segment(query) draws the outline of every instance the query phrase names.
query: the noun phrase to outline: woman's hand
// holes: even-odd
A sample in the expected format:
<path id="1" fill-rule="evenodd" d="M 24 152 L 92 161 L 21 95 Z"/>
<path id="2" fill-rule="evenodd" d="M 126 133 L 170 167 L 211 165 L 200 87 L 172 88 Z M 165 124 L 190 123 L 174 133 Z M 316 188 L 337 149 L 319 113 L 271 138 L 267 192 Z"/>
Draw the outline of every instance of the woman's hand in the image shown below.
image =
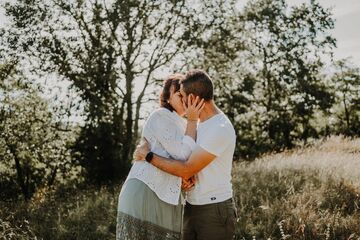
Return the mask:
<path id="1" fill-rule="evenodd" d="M 133 155 L 133 159 L 136 161 L 146 160 L 145 159 L 146 155 L 147 155 L 148 152 L 149 154 L 150 148 L 149 144 L 146 139 L 144 139 L 136 148 Z"/>
<path id="2" fill-rule="evenodd" d="M 192 121 L 198 121 L 199 117 L 199 116 L 205 105 L 204 99 L 201 99 L 201 101 L 199 101 L 200 99 L 198 95 L 195 99 L 193 99 L 193 95 L 189 95 L 187 101 L 187 105 L 184 101 L 183 104 L 183 106 L 185 110 L 187 118 L 187 120 Z"/>
<path id="3" fill-rule="evenodd" d="M 182 178 L 182 187 L 181 185 L 182 190 L 187 191 L 191 190 L 194 186 L 196 181 L 195 178 L 195 176 L 192 177 L 188 179 L 186 179 Z"/>

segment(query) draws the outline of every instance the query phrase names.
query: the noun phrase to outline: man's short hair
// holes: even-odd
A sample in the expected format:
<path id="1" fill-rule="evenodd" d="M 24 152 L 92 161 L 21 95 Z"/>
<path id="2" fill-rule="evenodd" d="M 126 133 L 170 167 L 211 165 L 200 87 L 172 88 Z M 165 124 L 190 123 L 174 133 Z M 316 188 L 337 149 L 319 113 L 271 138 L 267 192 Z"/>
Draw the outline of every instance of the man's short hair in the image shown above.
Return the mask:
<path id="1" fill-rule="evenodd" d="M 187 95 L 192 94 L 199 97 L 204 99 L 206 101 L 213 100 L 213 84 L 211 79 L 204 70 L 195 69 L 191 70 L 186 74 L 185 79 L 181 80 L 181 84 L 183 85 L 183 89 L 184 91 Z"/>

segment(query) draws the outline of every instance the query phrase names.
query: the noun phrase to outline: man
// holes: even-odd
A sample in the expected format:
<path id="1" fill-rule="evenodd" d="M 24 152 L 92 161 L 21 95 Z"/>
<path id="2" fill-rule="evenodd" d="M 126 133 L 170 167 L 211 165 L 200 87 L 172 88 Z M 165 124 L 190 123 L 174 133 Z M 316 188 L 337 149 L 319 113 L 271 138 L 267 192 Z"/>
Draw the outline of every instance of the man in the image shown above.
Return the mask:
<path id="1" fill-rule="evenodd" d="M 181 83 L 180 92 L 185 103 L 189 96 L 193 99 L 197 97 L 205 100 L 205 105 L 199 116 L 199 122 L 197 130 L 196 146 L 188 160 L 184 162 L 161 157 L 149 151 L 149 147 L 146 143 L 138 147 L 134 155 L 136 160 L 144 160 L 144 159 L 158 168 L 171 174 L 187 179 L 195 175 L 197 180 L 196 184 L 187 194 L 184 216 L 183 240 L 222 240 L 233 239 L 235 230 L 236 216 L 236 209 L 232 198 L 233 194 L 231 178 L 232 161 L 235 147 L 236 135 L 233 127 L 231 123 L 224 113 L 217 107 L 213 99 L 213 84 L 209 76 L 203 70 L 192 70 L 187 73 L 185 78 Z"/>

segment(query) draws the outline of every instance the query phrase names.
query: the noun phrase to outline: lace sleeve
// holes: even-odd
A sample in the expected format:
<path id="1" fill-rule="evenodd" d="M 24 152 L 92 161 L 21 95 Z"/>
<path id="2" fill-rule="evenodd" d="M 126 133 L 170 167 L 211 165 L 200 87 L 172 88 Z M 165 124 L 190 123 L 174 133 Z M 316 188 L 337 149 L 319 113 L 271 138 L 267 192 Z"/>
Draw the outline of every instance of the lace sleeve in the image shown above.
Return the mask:
<path id="1" fill-rule="evenodd" d="M 182 160 L 187 160 L 190 155 L 195 144 L 194 140 L 188 136 L 185 136 L 180 126 L 175 122 L 169 116 L 162 114 L 154 114 L 151 119 L 150 118 L 146 127 L 151 131 L 152 135 L 163 147 L 169 154 L 173 159 Z"/>

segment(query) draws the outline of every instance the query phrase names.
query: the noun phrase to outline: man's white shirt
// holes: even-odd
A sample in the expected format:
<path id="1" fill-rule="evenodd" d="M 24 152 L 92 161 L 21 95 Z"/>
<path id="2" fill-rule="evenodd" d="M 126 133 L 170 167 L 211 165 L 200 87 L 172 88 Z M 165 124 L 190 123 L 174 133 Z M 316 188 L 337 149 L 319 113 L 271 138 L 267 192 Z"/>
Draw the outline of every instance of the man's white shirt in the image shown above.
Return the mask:
<path id="1" fill-rule="evenodd" d="M 187 202 L 194 205 L 202 205 L 221 202 L 230 199 L 233 194 L 231 179 L 231 175 L 233 156 L 235 148 L 236 136 L 233 125 L 224 113 L 219 113 L 203 122 L 199 123 L 197 130 L 197 145 L 206 151 L 216 156 L 216 158 L 207 166 L 199 172 L 197 174 L 197 181 L 194 188 L 187 193 Z"/>

